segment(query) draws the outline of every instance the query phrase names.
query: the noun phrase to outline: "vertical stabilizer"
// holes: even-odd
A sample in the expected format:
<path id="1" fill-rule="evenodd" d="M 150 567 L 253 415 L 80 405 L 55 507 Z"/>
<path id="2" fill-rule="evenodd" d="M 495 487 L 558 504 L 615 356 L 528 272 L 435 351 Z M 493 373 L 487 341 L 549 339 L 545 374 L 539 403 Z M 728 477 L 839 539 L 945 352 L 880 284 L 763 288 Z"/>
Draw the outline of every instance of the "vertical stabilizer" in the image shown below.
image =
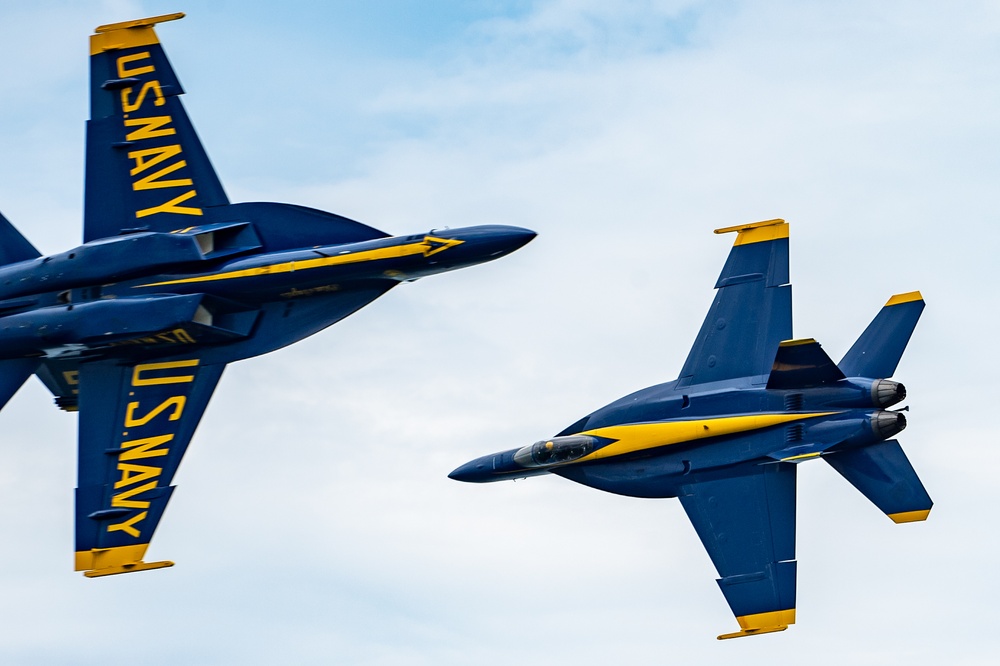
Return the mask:
<path id="1" fill-rule="evenodd" d="M 40 252 L 0 213 L 0 266 L 40 257 Z"/>
<path id="2" fill-rule="evenodd" d="M 837 366 L 848 377 L 888 378 L 893 375 L 921 314 L 925 304 L 919 291 L 893 295 Z"/>

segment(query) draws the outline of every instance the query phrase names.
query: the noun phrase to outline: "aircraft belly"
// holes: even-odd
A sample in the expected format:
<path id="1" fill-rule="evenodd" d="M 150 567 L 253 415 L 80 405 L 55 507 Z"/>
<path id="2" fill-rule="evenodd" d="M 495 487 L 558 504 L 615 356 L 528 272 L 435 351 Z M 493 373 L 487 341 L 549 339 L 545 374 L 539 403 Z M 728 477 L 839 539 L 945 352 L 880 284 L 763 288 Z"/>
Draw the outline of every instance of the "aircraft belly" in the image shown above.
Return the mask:
<path id="1" fill-rule="evenodd" d="M 574 465 L 551 469 L 552 473 L 592 488 L 619 495 L 643 498 L 661 498 L 676 497 L 683 482 L 685 470 L 683 462 L 678 460 L 660 460 L 646 459 L 642 460 L 600 464 Z"/>
<path id="2" fill-rule="evenodd" d="M 773 462 L 766 458 L 770 453 L 786 446 L 786 428 L 770 428 L 766 430 L 745 435 L 725 436 L 695 443 L 691 442 L 671 445 L 645 451 L 640 454 L 572 465 L 551 469 L 553 473 L 585 485 L 616 494 L 646 498 L 676 497 L 680 485 L 690 483 L 689 474 L 760 460 L 764 465 Z"/>
<path id="3" fill-rule="evenodd" d="M 310 336 L 350 315 L 376 299 L 395 286 L 397 282 L 385 280 L 366 284 L 362 287 L 341 291 L 314 294 L 307 297 L 284 299 L 263 304 L 260 308 L 260 315 L 252 335 L 246 339 L 206 348 L 201 356 L 208 363 L 226 363 L 260 355 L 286 346 Z"/>

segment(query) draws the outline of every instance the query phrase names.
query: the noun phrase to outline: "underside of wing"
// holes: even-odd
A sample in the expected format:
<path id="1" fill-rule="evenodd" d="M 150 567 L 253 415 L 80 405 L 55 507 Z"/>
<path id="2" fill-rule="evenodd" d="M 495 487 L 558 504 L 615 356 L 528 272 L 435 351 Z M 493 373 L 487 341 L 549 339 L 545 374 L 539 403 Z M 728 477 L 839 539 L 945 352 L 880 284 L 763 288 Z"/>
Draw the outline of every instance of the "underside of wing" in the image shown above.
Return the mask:
<path id="1" fill-rule="evenodd" d="M 723 639 L 784 630 L 795 621 L 796 564 L 795 559 L 795 517 L 796 467 L 786 463 L 744 465 L 694 476 L 690 483 L 682 487 L 679 499 L 721 577 L 718 583 L 741 627 L 740 632 L 718 636 Z"/>
<path id="2" fill-rule="evenodd" d="M 196 354 L 135 364 L 119 364 L 111 360 L 79 364 L 79 441 L 78 486 L 76 490 L 76 569 L 91 577 L 170 566 L 171 562 L 144 562 L 144 555 L 173 490 L 170 484 L 225 366 L 204 364 Z"/>
<path id="3" fill-rule="evenodd" d="M 782 220 L 771 220 L 748 225 L 716 230 L 716 234 L 737 231 L 737 238 L 715 287 L 717 294 L 679 376 L 679 385 L 697 384 L 750 376 L 766 376 L 770 371 L 779 343 L 792 337 L 791 306 L 788 261 L 788 224 Z"/>

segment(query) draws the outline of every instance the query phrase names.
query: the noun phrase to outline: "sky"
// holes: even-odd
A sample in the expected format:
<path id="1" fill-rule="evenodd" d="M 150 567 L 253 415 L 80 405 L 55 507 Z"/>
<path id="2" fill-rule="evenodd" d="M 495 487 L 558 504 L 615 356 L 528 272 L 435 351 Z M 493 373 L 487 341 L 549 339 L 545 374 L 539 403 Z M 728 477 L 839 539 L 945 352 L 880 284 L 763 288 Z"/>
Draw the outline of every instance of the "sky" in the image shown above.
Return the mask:
<path id="1" fill-rule="evenodd" d="M 286 201 L 340 213 L 396 235 L 477 224 L 510 224 L 535 229 L 539 238 L 508 258 L 402 286 L 331 329 L 279 352 L 229 366 L 174 481 L 177 487 L 146 558 L 177 561 L 171 569 L 91 580 L 72 571 L 76 416 L 57 411 L 41 383 L 31 379 L 0 414 L 0 521 L 9 547 L 0 550 L 0 664 L 602 664 L 606 663 L 877 664 L 993 664 L 998 650 L 994 624 L 998 449 L 992 420 L 1000 355 L 995 351 L 1000 160 L 1000 6 L 993 2 L 656 0 L 608 3 L 593 0 L 319 2 L 0 1 L 0 209 L 43 253 L 63 251 L 80 243 L 88 36 L 97 25 L 178 11 L 188 17 L 156 29 L 186 90 L 184 102 L 232 201 Z M 720 642 L 714 636 L 738 628 L 715 582 L 716 573 L 677 501 L 616 497 L 554 477 L 477 486 L 450 481 L 446 473 L 476 456 L 533 443 L 624 394 L 676 377 L 709 304 L 732 239 L 712 229 L 778 217 L 790 221 L 795 335 L 815 338 L 838 360 L 891 294 L 920 289 L 928 305 L 895 377 L 908 387 L 909 427 L 898 437 L 936 504 L 927 522 L 895 526 L 828 466 L 812 461 L 798 467 L 798 624 L 780 634 Z"/>

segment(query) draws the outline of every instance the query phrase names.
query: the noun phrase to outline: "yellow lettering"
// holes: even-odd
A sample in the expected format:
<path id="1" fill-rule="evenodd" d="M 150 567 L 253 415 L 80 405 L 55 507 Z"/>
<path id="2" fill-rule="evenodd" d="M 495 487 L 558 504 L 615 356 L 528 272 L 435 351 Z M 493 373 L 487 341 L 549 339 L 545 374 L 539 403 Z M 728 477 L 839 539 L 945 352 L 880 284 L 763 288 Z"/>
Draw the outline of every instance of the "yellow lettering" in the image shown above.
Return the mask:
<path id="1" fill-rule="evenodd" d="M 173 180 L 157 180 L 161 177 L 185 167 L 187 161 L 182 160 L 171 165 L 165 167 L 134 182 L 132 187 L 135 191 L 173 187 L 188 186 L 193 185 L 193 181 L 189 178 L 185 178 Z"/>
<path id="2" fill-rule="evenodd" d="M 119 463 L 117 467 L 121 474 L 121 478 L 115 482 L 114 487 L 116 489 L 144 481 L 148 479 L 154 479 L 160 475 L 163 470 L 159 467 L 123 463 Z"/>
<path id="3" fill-rule="evenodd" d="M 179 342 L 184 343 L 192 344 L 196 342 L 192 336 L 184 329 L 180 328 L 181 329 L 175 329 L 173 332 Z"/>
<path id="4" fill-rule="evenodd" d="M 169 421 L 175 421 L 179 419 L 183 411 L 186 400 L 185 396 L 173 396 L 163 401 L 144 416 L 138 419 L 134 417 L 135 410 L 139 407 L 139 402 L 128 402 L 125 419 L 125 427 L 129 428 L 146 425 L 150 421 L 171 406 L 174 406 L 174 411 L 169 416 Z"/>
<path id="5" fill-rule="evenodd" d="M 155 207 L 140 210 L 136 212 L 136 218 L 140 218 L 159 213 L 171 213 L 200 216 L 204 213 L 200 208 L 178 206 L 176 205 L 194 197 L 196 194 L 196 190 L 191 190 L 186 193 L 179 196 L 165 203 Z"/>
<path id="6" fill-rule="evenodd" d="M 111 504 L 112 507 L 130 508 L 138 508 L 140 509 L 149 508 L 151 502 L 144 500 L 132 500 L 131 498 L 142 493 L 156 489 L 157 485 L 157 481 L 153 481 L 147 484 L 127 490 L 112 497 Z"/>
<path id="7" fill-rule="evenodd" d="M 173 440 L 173 434 L 159 436 L 122 442 L 122 449 L 128 449 L 122 451 L 119 455 L 119 461 L 126 460 L 135 460 L 154 457 L 162 457 L 168 455 L 169 449 L 157 449 L 156 447 L 169 442 Z"/>
<path id="8" fill-rule="evenodd" d="M 154 66 L 150 65 L 143 66 L 132 69 L 126 69 L 127 64 L 143 60 L 148 60 L 151 56 L 149 51 L 122 56 L 117 59 L 117 69 L 119 78 L 125 78 L 137 76 L 155 71 Z"/>
<path id="9" fill-rule="evenodd" d="M 67 371 L 63 371 L 63 378 L 68 386 L 72 387 L 72 393 L 77 395 L 80 391 L 76 388 L 79 384 L 79 370 L 69 370 Z"/>
<path id="10" fill-rule="evenodd" d="M 181 153 L 181 148 L 178 144 L 170 145 L 128 152 L 128 158 L 134 160 L 135 165 L 130 171 L 130 176 L 135 176 L 143 171 L 152 167 Z"/>
<path id="11" fill-rule="evenodd" d="M 180 383 L 189 383 L 194 381 L 194 375 L 184 375 L 149 377 L 144 377 L 142 373 L 149 373 L 161 370 L 169 370 L 179 368 L 189 368 L 198 366 L 200 359 L 141 364 L 135 366 L 133 373 L 132 386 L 145 386 Z"/>
<path id="12" fill-rule="evenodd" d="M 126 135 L 126 141 L 136 141 L 176 134 L 175 128 L 171 127 L 160 129 L 172 122 L 172 116 L 152 116 L 148 117 L 125 119 L 123 124 L 127 127 L 138 127 L 139 129 L 134 130 Z"/>
<path id="13" fill-rule="evenodd" d="M 148 512 L 144 511 L 129 519 L 129 520 L 120 523 L 108 525 L 106 532 L 123 531 L 133 537 L 138 538 L 140 534 L 139 530 L 135 529 L 134 525 L 146 518 Z"/>
<path id="14" fill-rule="evenodd" d="M 132 91 L 132 87 L 125 88 L 121 92 L 121 102 L 124 113 L 130 113 L 139 109 L 144 101 L 147 93 L 151 88 L 155 94 L 154 105 L 161 106 L 165 103 L 165 99 L 162 93 L 161 85 L 158 80 L 152 80 L 144 83 L 139 92 L 135 102 L 130 102 L 127 97 Z"/>

